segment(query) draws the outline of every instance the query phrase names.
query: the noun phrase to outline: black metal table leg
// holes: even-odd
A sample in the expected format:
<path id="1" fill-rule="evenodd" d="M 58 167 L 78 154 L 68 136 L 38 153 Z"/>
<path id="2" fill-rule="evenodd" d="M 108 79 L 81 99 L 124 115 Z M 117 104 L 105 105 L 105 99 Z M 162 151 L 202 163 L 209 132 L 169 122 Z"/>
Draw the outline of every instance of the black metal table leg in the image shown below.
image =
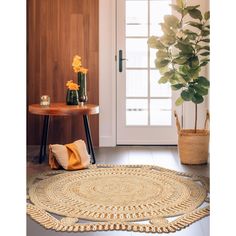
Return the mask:
<path id="1" fill-rule="evenodd" d="M 87 120 L 85 116 L 86 115 L 83 116 L 84 126 L 86 137 L 86 141 L 88 153 L 91 154 L 90 142 L 89 137 L 88 130 L 87 121 L 85 120 Z"/>
<path id="2" fill-rule="evenodd" d="M 39 158 L 39 162 L 40 164 L 45 160 L 46 156 L 47 139 L 48 135 L 49 123 L 49 116 L 47 115 L 45 116 L 44 117 L 43 130 L 41 140 L 40 151 Z"/>
<path id="3" fill-rule="evenodd" d="M 91 155 L 92 159 L 91 163 L 94 164 L 96 163 L 94 150 L 92 141 L 90 129 L 89 124 L 88 117 L 87 115 L 83 115 L 84 125 L 86 136 L 87 143 L 88 153 Z"/>

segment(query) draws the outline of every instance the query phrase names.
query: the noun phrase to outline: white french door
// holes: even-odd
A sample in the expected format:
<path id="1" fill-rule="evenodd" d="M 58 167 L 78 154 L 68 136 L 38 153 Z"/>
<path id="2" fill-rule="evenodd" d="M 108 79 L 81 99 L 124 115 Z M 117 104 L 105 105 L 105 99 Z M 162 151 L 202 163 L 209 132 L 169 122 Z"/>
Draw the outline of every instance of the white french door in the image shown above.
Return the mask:
<path id="1" fill-rule="evenodd" d="M 147 42 L 148 38 L 152 35 L 161 35 L 161 29 L 159 23 L 163 22 L 163 16 L 171 13 L 171 0 L 117 0 L 117 144 L 177 144 L 177 135 L 173 113 L 175 99 L 177 94 L 173 94 L 169 85 L 165 84 L 157 84 L 161 74 L 155 68 L 154 60 L 156 51 L 148 47 Z"/>

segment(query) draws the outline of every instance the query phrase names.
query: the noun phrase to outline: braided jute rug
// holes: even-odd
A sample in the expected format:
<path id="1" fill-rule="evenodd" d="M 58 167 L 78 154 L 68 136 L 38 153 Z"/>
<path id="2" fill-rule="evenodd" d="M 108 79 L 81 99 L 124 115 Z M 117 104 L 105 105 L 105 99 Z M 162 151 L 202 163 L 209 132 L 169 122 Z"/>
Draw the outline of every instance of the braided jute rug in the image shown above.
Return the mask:
<path id="1" fill-rule="evenodd" d="M 75 232 L 98 231 L 119 230 L 152 233 L 161 233 L 174 232 L 184 228 L 204 217 L 209 215 L 209 189 L 208 178 L 174 171 L 156 166 L 144 165 L 100 165 L 90 165 L 88 169 L 77 171 L 52 171 L 40 174 L 31 179 L 28 187 L 27 206 L 27 213 L 36 221 L 46 228 L 58 231 L 71 231 Z"/>

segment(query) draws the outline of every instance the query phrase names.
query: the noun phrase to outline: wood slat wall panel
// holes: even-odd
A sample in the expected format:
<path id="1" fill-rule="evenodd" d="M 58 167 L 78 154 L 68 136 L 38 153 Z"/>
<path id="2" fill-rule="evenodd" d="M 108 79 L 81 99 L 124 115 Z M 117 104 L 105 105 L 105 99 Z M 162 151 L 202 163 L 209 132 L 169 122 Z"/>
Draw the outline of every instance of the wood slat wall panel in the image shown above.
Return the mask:
<path id="1" fill-rule="evenodd" d="M 41 95 L 48 94 L 51 98 L 51 102 L 65 102 L 66 94 L 66 81 L 72 79 L 77 82 L 77 76 L 73 71 L 71 66 L 73 57 L 76 53 L 82 57 L 83 66 L 89 69 L 87 80 L 89 103 L 98 104 L 99 100 L 98 87 L 99 83 L 98 72 L 98 12 L 98 0 L 27 0 L 27 104 L 39 103 Z M 50 128 L 49 132 L 48 143 L 68 143 L 80 138 L 85 139 L 82 118 L 77 116 L 71 117 L 52 117 L 50 121 Z M 27 145 L 40 145 L 43 122 L 43 117 L 38 116 L 27 113 Z M 90 116 L 90 123 L 93 141 L 95 146 L 99 146 L 99 127 L 98 116 Z"/>

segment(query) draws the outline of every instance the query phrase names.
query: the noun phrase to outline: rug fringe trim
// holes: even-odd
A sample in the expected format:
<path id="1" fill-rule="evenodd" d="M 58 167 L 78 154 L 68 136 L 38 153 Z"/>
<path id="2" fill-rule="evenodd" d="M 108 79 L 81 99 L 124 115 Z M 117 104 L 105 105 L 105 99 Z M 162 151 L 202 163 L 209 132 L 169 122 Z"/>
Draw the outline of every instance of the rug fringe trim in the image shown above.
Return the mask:
<path id="1" fill-rule="evenodd" d="M 49 214 L 44 210 L 39 208 L 32 204 L 27 203 L 27 214 L 41 225 L 47 229 L 52 229 L 58 231 L 88 232 L 91 231 L 103 231 L 118 230 L 139 232 L 152 233 L 164 233 L 175 232 L 182 229 L 187 227 L 193 223 L 209 215 L 210 210 L 209 206 L 204 208 L 198 209 L 190 213 L 186 214 L 179 218 L 163 226 L 158 226 L 146 224 L 140 224 L 128 222 L 103 222 L 83 224 L 81 223 L 76 223 L 72 225 L 67 225 L 57 219 Z"/>

